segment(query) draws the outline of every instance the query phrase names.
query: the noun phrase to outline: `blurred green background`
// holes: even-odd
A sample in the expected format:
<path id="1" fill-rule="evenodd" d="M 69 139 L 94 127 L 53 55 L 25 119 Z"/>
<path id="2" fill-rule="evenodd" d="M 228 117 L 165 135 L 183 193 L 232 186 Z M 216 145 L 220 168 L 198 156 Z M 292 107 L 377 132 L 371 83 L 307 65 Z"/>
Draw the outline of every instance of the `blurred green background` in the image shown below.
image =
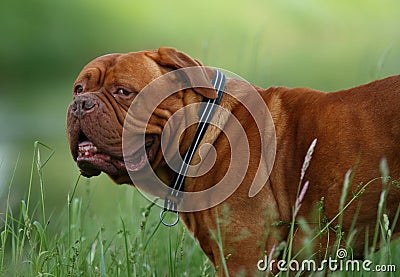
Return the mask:
<path id="1" fill-rule="evenodd" d="M 176 0 L 156 1 L 116 1 L 94 0 L 84 1 L 72 0 L 68 1 L 42 0 L 33 1 L 3 0 L 0 9 L 0 212 L 3 213 L 7 189 L 12 177 L 11 203 L 17 205 L 27 192 L 31 167 L 34 141 L 38 140 L 52 147 L 56 152 L 44 169 L 45 187 L 48 212 L 54 216 L 65 204 L 79 173 L 70 156 L 65 134 L 65 114 L 72 97 L 71 91 L 74 80 L 82 67 L 93 58 L 106 53 L 136 51 L 167 46 L 175 47 L 202 61 L 206 64 L 229 70 L 260 86 L 283 85 L 292 87 L 305 86 L 328 91 L 351 87 L 383 77 L 400 73 L 400 2 L 396 0 L 280 0 L 180 1 Z M 99 222 L 114 212 L 115 204 L 130 188 L 114 186 L 104 175 L 87 181 L 83 178 L 78 187 L 78 194 L 90 191 L 92 208 L 98 216 Z M 38 189 L 36 185 L 32 196 L 38 196 Z M 134 207 L 121 207 L 136 213 Z M 45 159 L 49 152 L 45 151 L 41 153 Z"/>

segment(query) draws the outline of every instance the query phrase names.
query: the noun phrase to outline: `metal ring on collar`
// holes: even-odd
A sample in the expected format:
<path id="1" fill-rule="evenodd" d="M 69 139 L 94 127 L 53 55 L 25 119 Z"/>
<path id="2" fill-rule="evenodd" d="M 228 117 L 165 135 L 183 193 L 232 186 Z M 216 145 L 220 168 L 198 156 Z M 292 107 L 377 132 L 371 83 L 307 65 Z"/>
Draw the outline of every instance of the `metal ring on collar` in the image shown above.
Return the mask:
<path id="1" fill-rule="evenodd" d="M 160 213 L 160 219 L 163 225 L 168 226 L 166 227 L 171 227 L 176 225 L 179 221 L 179 213 L 178 211 L 174 211 L 165 209 L 162 209 Z M 165 212 L 168 212 L 175 213 L 176 217 L 174 221 L 171 223 L 169 223 L 164 221 Z"/>

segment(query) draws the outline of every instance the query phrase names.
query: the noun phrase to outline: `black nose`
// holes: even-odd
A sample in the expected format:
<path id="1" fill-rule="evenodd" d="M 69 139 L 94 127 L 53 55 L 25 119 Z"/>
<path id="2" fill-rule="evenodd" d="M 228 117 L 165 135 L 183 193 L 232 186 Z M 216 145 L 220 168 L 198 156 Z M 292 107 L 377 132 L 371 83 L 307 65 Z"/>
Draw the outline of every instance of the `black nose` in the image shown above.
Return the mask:
<path id="1" fill-rule="evenodd" d="M 77 96 L 76 96 L 72 104 L 71 105 L 71 113 L 75 116 L 79 118 L 83 117 L 88 113 L 94 110 L 96 103 L 92 96 L 90 95 L 79 95 Z"/>

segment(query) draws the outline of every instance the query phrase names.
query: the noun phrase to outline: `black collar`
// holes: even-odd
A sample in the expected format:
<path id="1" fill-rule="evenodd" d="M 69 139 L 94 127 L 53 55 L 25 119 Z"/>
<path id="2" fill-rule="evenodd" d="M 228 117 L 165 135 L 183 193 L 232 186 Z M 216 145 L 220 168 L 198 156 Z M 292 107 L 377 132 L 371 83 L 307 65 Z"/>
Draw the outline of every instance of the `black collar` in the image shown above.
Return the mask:
<path id="1" fill-rule="evenodd" d="M 160 219 L 165 226 L 175 226 L 179 220 L 179 215 L 177 209 L 178 204 L 176 199 L 180 200 L 182 196 L 182 192 L 184 189 L 184 182 L 190 163 L 199 144 L 207 130 L 209 124 L 215 112 L 216 105 L 219 105 L 221 99 L 225 88 L 226 81 L 226 77 L 220 70 L 215 70 L 215 75 L 212 81 L 212 84 L 218 95 L 218 97 L 214 99 L 204 98 L 205 103 L 199 111 L 199 122 L 192 142 L 184 156 L 183 162 L 178 173 L 174 176 L 172 184 L 165 199 L 164 207 L 160 214 Z M 166 211 L 176 213 L 176 220 L 172 223 L 166 223 L 164 220 L 164 215 Z"/>

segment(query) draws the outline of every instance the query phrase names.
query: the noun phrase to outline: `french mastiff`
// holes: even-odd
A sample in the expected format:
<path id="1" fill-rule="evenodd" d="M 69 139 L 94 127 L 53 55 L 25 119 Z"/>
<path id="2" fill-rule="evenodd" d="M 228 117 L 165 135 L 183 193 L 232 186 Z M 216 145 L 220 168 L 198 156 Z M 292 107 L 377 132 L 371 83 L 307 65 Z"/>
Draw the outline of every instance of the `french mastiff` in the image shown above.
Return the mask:
<path id="1" fill-rule="evenodd" d="M 396 181 L 400 176 L 400 76 L 394 76 L 349 89 L 327 93 L 306 88 L 272 87 L 265 89 L 250 85 L 268 108 L 275 127 L 276 153 L 272 169 L 261 190 L 253 197 L 249 197 L 249 192 L 260 164 L 261 138 L 269 135 L 260 131 L 251 113 L 243 104 L 228 93 L 223 94 L 219 105 L 231 113 L 225 120 L 225 126 L 230 126 L 233 119 L 238 120 L 246 135 L 249 147 L 248 166 L 238 188 L 224 202 L 205 210 L 180 213 L 180 217 L 188 229 L 199 242 L 202 249 L 216 267 L 220 275 L 225 275 L 222 265 L 224 260 L 230 275 L 241 273 L 251 276 L 257 273 L 257 262 L 284 241 L 289 242 L 290 226 L 299 191 L 309 181 L 296 218 L 304 218 L 315 235 L 324 230 L 314 241 L 314 251 L 324 254 L 325 249 L 337 242 L 337 237 L 332 229 L 339 223 L 338 215 L 346 172 L 351 169 L 345 204 L 353 199 L 342 215 L 341 231 L 344 235 L 341 244 L 351 243 L 354 258 L 363 257 L 365 243 L 372 244 L 378 213 L 378 205 L 383 191 L 386 198 L 383 211 L 392 223 L 399 205 L 400 191 Z M 71 153 L 83 176 L 92 177 L 104 172 L 116 183 L 134 185 L 129 174 L 140 174 L 144 162 L 148 162 L 166 185 L 170 186 L 175 173 L 167 164 L 161 150 L 161 136 L 167 120 L 179 110 L 189 105 L 218 97 L 217 91 L 209 88 L 185 88 L 171 95 L 159 104 L 145 126 L 144 147 L 124 159 L 122 148 L 122 137 L 125 121 L 130 105 L 141 92 L 148 84 L 168 72 L 189 67 L 202 66 L 200 62 L 172 48 L 161 48 L 157 50 L 107 55 L 95 59 L 85 66 L 75 81 L 73 89 L 73 100 L 69 107 L 67 117 L 67 130 Z M 206 140 L 215 148 L 216 159 L 212 168 L 202 176 L 185 178 L 184 192 L 201 191 L 217 184 L 224 176 L 230 164 L 231 150 L 227 136 L 217 128 L 208 128 L 200 145 Z M 190 126 L 178 137 L 171 138 L 179 144 L 179 150 L 182 155 L 186 152 L 194 138 L 196 128 Z M 310 145 L 316 137 L 317 143 L 302 184 L 299 184 L 303 163 Z M 292 250 L 294 254 L 303 247 L 304 232 L 295 224 Z M 243 80 L 227 78 L 225 90 L 241 94 L 244 89 Z M 382 159 L 386 159 L 391 179 L 387 182 L 382 182 L 380 167 Z M 214 71 L 205 69 L 203 78 L 208 82 L 213 78 Z M 218 223 L 221 235 L 222 250 L 216 240 Z M 133 112 L 132 120 L 142 113 L 140 104 Z M 354 232 L 352 241 L 346 241 L 350 231 Z M 352 199 L 366 183 L 365 191 Z M 196 151 L 193 163 L 200 160 Z M 397 227 L 390 231 L 395 235 L 399 231 Z M 256 96 L 250 94 L 244 96 L 250 99 Z"/>

